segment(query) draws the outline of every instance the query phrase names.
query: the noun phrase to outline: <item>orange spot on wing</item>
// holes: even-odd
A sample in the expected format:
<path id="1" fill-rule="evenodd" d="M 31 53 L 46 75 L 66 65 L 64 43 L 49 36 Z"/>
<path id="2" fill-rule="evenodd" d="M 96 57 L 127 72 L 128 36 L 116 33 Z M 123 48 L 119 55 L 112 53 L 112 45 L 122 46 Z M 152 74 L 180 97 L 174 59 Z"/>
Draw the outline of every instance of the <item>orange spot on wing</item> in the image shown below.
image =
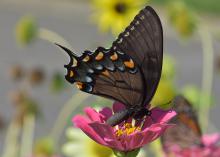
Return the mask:
<path id="1" fill-rule="evenodd" d="M 71 66 L 76 67 L 78 65 L 78 61 L 74 58 L 73 59 L 73 65 Z"/>
<path id="2" fill-rule="evenodd" d="M 69 74 L 69 77 L 73 77 L 74 76 L 74 72 L 71 70 Z"/>
<path id="3" fill-rule="evenodd" d="M 108 71 L 106 70 L 102 72 L 103 75 L 108 76 L 110 75 Z"/>
<path id="4" fill-rule="evenodd" d="M 104 55 L 102 52 L 99 52 L 95 58 L 95 60 L 99 61 L 99 60 L 103 59 Z"/>
<path id="5" fill-rule="evenodd" d="M 110 57 L 111 60 L 114 61 L 118 59 L 118 55 L 114 52 L 115 53 L 111 56 Z"/>
<path id="6" fill-rule="evenodd" d="M 124 61 L 125 66 L 129 68 L 134 68 L 134 63 L 132 59 L 128 60 L 130 61 Z"/>
<path id="7" fill-rule="evenodd" d="M 88 62 L 90 59 L 90 57 L 88 55 L 86 56 L 81 60 L 84 62 Z"/>
<path id="8" fill-rule="evenodd" d="M 81 82 L 76 82 L 76 85 L 78 89 L 82 89 L 83 87 L 83 83 Z"/>

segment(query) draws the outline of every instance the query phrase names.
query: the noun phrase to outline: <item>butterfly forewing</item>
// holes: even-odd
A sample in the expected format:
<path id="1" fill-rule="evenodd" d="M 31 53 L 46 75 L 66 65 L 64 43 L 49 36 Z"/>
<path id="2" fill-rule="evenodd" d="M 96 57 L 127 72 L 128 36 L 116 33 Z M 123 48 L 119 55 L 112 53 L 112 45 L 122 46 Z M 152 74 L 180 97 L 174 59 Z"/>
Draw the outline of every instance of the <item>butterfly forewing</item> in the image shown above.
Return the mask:
<path id="1" fill-rule="evenodd" d="M 183 148 L 197 145 L 201 145 L 201 140 L 200 142 L 201 136 L 201 130 L 198 121 L 197 116 L 192 106 L 184 97 L 180 96 L 179 96 L 174 99 L 174 109 L 177 113 L 177 116 L 172 119 L 171 123 L 177 124 L 175 126 L 166 130 L 161 139 L 165 150 L 170 147 L 174 145 L 178 145 Z"/>
<path id="2" fill-rule="evenodd" d="M 129 55 L 135 62 L 140 69 L 141 73 L 142 73 L 143 85 L 145 88 L 145 97 L 143 100 L 142 105 L 147 105 L 152 98 L 154 94 L 160 79 L 162 66 L 163 52 L 163 33 L 161 23 L 159 17 L 151 7 L 147 6 L 146 8 L 140 11 L 140 12 L 134 19 L 131 23 L 125 30 L 124 32 L 120 34 L 117 40 L 113 42 L 112 49 L 121 51 Z"/>

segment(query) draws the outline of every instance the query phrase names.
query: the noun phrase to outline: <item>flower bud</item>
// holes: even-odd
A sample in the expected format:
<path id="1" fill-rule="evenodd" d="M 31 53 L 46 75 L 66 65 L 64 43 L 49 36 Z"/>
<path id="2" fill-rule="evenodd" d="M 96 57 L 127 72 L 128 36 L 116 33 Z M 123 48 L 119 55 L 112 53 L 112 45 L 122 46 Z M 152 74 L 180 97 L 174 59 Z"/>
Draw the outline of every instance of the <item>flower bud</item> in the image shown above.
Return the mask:
<path id="1" fill-rule="evenodd" d="M 36 38 L 38 29 L 35 21 L 32 17 L 28 16 L 25 16 L 21 18 L 18 22 L 16 26 L 16 38 L 19 43 L 23 45 L 27 45 L 29 44 Z"/>

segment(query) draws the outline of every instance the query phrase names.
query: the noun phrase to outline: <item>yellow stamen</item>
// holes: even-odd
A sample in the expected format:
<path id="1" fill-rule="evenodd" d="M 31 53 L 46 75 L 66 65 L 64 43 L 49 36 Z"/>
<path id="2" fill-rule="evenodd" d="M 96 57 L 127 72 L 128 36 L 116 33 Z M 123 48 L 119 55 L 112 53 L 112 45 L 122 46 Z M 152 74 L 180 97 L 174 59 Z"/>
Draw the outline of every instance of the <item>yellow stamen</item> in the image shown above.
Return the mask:
<path id="1" fill-rule="evenodd" d="M 132 124 L 130 123 L 125 123 L 127 124 L 123 124 L 125 125 L 119 129 L 116 130 L 116 136 L 119 137 L 123 135 L 129 135 L 137 131 L 140 131 L 142 129 L 138 126 L 132 126 Z"/>

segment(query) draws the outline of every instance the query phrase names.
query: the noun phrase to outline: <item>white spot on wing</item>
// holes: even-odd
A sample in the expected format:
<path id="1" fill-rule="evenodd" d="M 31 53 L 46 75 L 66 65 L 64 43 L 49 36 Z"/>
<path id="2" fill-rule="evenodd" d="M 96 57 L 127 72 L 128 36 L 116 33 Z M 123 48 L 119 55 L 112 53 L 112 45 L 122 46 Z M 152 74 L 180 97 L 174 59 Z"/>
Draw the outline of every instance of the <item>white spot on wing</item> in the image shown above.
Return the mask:
<path id="1" fill-rule="evenodd" d="M 135 29 L 135 27 L 133 25 L 130 29 L 131 31 Z"/>
<path id="2" fill-rule="evenodd" d="M 126 32 L 124 36 L 126 37 L 129 36 L 130 33 L 128 32 Z"/>
<path id="3" fill-rule="evenodd" d="M 139 18 L 142 20 L 146 19 L 145 18 L 145 16 L 143 15 Z"/>

